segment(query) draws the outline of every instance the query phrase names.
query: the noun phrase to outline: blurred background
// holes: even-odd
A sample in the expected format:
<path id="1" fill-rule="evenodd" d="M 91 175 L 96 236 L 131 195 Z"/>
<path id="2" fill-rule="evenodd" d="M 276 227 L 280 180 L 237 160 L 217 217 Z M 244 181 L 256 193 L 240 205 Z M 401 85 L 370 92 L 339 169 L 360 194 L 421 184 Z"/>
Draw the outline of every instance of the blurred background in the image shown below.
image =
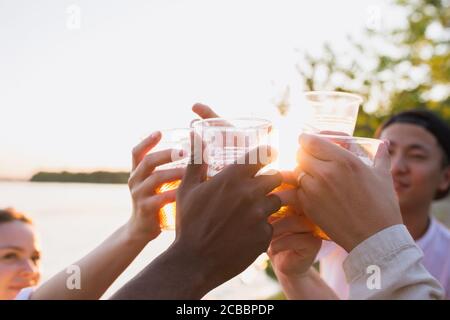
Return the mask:
<path id="1" fill-rule="evenodd" d="M 126 1 L 0 0 L 0 195 L 0 207 L 13 207 L 30 215 L 37 224 L 43 244 L 44 280 L 85 254 L 127 219 L 131 211 L 131 202 L 126 184 L 132 149 L 146 134 L 159 129 L 187 126 L 194 116 L 190 109 L 195 102 L 207 103 L 223 116 L 258 116 L 296 126 L 302 111 L 297 97 L 305 90 L 339 90 L 357 93 L 364 97 L 355 134 L 361 136 L 371 136 L 378 125 L 388 116 L 403 109 L 418 108 L 433 109 L 450 123 L 450 1 L 446 0 L 355 0 L 279 1 L 134 0 Z M 267 275 L 265 259 L 261 259 L 244 273 L 210 293 L 208 299 L 263 299 L 276 293 L 279 285 Z M 104 296 L 107 297 L 169 245 L 175 236 L 168 231 L 150 244 Z M 434 212 L 441 221 L 450 225 L 450 200 L 444 199 L 434 205 Z"/>

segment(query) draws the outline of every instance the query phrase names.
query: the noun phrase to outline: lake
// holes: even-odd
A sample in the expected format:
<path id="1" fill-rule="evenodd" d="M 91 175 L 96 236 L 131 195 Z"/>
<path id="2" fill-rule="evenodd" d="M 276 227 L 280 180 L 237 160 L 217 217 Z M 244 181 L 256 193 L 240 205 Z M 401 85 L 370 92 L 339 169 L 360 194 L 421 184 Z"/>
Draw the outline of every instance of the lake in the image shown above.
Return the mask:
<path id="1" fill-rule="evenodd" d="M 91 184 L 62 183 L 14 182 L 0 182 L 0 208 L 13 207 L 31 217 L 36 225 L 40 236 L 43 251 L 42 264 L 42 280 L 44 281 L 85 255 L 128 220 L 131 210 L 131 201 L 127 185 Z M 263 270 L 264 259 L 259 263 L 255 263 L 240 275 L 232 279 L 209 293 L 204 299 L 264 299 L 278 292 L 279 288 L 278 284 L 267 276 Z M 105 294 L 103 298 L 107 298 L 148 264 L 153 259 L 167 248 L 174 239 L 174 232 L 167 231 L 151 242 L 147 246 L 129 267 L 115 282 Z"/>

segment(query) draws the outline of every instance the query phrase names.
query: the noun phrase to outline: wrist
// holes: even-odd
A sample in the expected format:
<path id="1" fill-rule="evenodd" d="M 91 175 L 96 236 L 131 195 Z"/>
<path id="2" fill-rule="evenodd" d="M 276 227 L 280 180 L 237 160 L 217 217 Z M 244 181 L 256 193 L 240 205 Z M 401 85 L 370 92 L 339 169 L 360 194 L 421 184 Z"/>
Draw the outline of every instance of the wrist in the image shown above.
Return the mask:
<path id="1" fill-rule="evenodd" d="M 291 281 L 294 280 L 301 280 L 307 278 L 311 276 L 311 273 L 312 267 L 310 267 L 304 271 L 300 272 L 284 273 L 280 271 L 275 271 L 276 275 L 280 282 L 287 280 Z"/>
<path id="2" fill-rule="evenodd" d="M 154 238 L 155 237 L 152 237 L 150 233 L 146 232 L 145 232 L 137 227 L 135 221 L 131 220 L 130 220 L 121 228 L 122 232 L 124 241 L 129 245 L 134 246 L 144 246 Z"/>
<path id="3" fill-rule="evenodd" d="M 183 283 L 179 293 L 181 299 L 200 299 L 211 290 L 215 288 L 218 284 L 214 282 L 214 275 L 217 274 L 217 270 L 213 270 L 204 258 L 194 252 L 189 248 L 175 241 L 166 251 L 164 254 L 165 255 L 167 264 L 172 266 L 170 268 L 173 275 L 179 277 L 180 283 Z"/>
<path id="4" fill-rule="evenodd" d="M 348 239 L 340 245 L 348 252 L 350 252 L 360 244 L 374 235 L 381 231 L 385 229 L 401 223 L 402 222 L 393 221 L 391 222 L 387 222 L 380 224 L 376 225 L 372 225 L 368 224 L 365 228 L 361 228 L 361 232 L 352 234 Z"/>
<path id="5" fill-rule="evenodd" d="M 353 232 L 343 232 L 344 236 L 347 236 L 345 241 L 341 244 L 339 243 L 347 252 L 351 251 L 361 243 L 381 231 L 392 226 L 403 223 L 400 208 L 397 200 L 390 201 L 387 199 L 385 207 L 378 207 L 377 211 L 370 215 L 373 219 L 362 221 L 358 221 L 350 231 Z"/>

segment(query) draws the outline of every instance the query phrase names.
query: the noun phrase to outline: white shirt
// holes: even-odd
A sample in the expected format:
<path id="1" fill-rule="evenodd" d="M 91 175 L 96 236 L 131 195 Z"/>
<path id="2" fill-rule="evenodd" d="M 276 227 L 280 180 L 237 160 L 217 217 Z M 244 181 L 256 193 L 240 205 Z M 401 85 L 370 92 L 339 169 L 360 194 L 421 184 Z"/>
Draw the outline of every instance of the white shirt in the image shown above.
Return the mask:
<path id="1" fill-rule="evenodd" d="M 422 263 L 423 253 L 409 233 L 405 225 L 399 224 L 384 229 L 365 240 L 351 251 L 343 263 L 343 268 L 349 287 L 349 299 L 418 300 L 435 300 L 444 298 L 444 290 L 437 280 L 426 270 Z"/>
<path id="2" fill-rule="evenodd" d="M 15 300 L 30 300 L 31 294 L 33 293 L 34 289 L 33 287 L 30 287 L 22 289 L 19 293 L 15 298 Z"/>
<path id="3" fill-rule="evenodd" d="M 423 258 L 422 263 L 429 273 L 438 280 L 445 290 L 445 298 L 450 300 L 450 230 L 435 219 L 431 217 L 430 225 L 423 237 L 422 237 L 415 242 L 423 252 Z M 345 250 L 333 242 L 323 241 L 322 247 L 317 258 L 320 262 L 320 273 L 325 282 L 334 290 L 340 299 L 349 299 L 349 286 L 346 280 L 346 276 L 344 271 L 343 264 L 348 255 Z"/>

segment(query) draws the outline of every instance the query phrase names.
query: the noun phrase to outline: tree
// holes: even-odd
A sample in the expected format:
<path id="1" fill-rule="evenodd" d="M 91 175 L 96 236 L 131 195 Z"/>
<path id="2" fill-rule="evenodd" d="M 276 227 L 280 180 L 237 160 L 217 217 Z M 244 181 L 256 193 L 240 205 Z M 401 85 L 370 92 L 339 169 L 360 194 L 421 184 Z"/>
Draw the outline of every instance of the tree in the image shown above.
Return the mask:
<path id="1" fill-rule="evenodd" d="M 296 66 L 303 83 L 305 90 L 332 90 L 352 92 L 362 95 L 365 99 L 364 108 L 360 109 L 355 132 L 355 136 L 371 136 L 384 119 L 402 110 L 414 108 L 425 108 L 435 111 L 450 124 L 450 0 L 395 0 L 393 5 L 403 9 L 406 19 L 405 25 L 394 30 L 376 31 L 368 29 L 364 31 L 366 40 L 362 43 L 348 37 L 351 48 L 350 52 L 340 53 L 328 44 L 324 44 L 321 56 L 314 57 L 307 53 L 302 57 L 302 62 Z M 289 86 L 276 106 L 281 115 L 285 115 L 289 107 Z M 270 266 L 265 270 L 270 276 L 275 277 Z"/>
<path id="2" fill-rule="evenodd" d="M 402 8 L 406 18 L 404 26 L 395 29 L 378 31 L 367 29 L 363 32 L 366 39 L 363 43 L 348 37 L 351 48 L 349 52 L 341 53 L 334 49 L 328 44 L 324 45 L 321 56 L 314 57 L 307 53 L 303 57 L 302 62 L 296 66 L 306 90 L 333 90 L 354 92 L 364 96 L 366 102 L 359 114 L 355 135 L 364 136 L 371 136 L 379 124 L 387 117 L 402 110 L 414 108 L 426 108 L 436 112 L 450 123 L 450 0 L 395 0 L 393 5 Z M 286 96 L 276 105 L 282 115 L 289 105 Z"/>

